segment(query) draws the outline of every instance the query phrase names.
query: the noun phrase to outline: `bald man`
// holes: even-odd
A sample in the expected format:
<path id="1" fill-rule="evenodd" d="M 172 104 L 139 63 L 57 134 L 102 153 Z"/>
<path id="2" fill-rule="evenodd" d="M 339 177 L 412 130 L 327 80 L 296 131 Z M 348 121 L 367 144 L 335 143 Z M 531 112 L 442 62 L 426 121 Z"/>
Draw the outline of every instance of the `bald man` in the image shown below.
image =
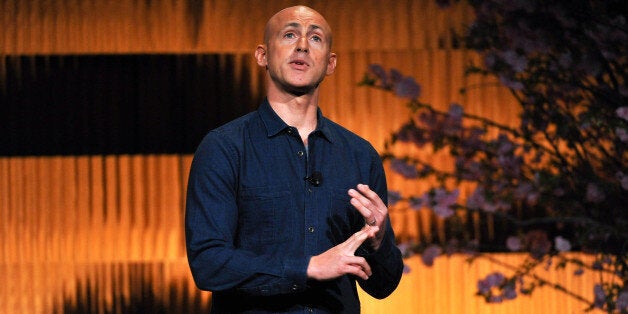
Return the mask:
<path id="1" fill-rule="evenodd" d="M 255 58 L 259 66 L 265 69 L 268 83 L 267 96 L 257 110 L 209 132 L 200 144 L 195 154 L 189 177 L 186 207 L 186 241 L 189 264 L 196 284 L 200 289 L 212 291 L 212 312 L 217 313 L 360 313 L 356 283 L 375 298 L 384 298 L 391 294 L 399 283 L 403 268 L 401 254 L 394 241 L 394 234 L 388 217 L 386 180 L 380 156 L 368 142 L 323 116 L 318 106 L 320 82 L 336 70 L 337 55 L 331 51 L 332 30 L 322 15 L 307 6 L 297 6 L 281 10 L 269 19 L 264 32 L 264 43 L 256 47 Z"/>

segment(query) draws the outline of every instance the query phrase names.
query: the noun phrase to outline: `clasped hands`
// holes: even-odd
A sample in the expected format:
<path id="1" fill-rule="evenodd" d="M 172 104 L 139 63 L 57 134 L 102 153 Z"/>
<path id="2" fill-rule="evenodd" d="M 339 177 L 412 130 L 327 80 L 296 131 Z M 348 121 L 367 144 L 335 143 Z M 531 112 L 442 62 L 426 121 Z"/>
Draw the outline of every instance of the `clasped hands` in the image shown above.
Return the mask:
<path id="1" fill-rule="evenodd" d="M 381 244 L 385 232 L 388 213 L 387 207 L 378 195 L 366 185 L 362 184 L 358 184 L 356 189 L 351 189 L 347 192 L 351 198 L 350 203 L 361 213 L 365 220 L 365 225 L 361 230 L 355 233 L 345 241 L 316 256 L 311 257 L 307 270 L 307 277 L 319 280 L 328 280 L 336 278 L 346 274 L 351 274 L 366 280 L 372 275 L 371 268 L 364 257 L 355 256 L 355 251 L 368 239 L 371 246 L 376 251 Z"/>

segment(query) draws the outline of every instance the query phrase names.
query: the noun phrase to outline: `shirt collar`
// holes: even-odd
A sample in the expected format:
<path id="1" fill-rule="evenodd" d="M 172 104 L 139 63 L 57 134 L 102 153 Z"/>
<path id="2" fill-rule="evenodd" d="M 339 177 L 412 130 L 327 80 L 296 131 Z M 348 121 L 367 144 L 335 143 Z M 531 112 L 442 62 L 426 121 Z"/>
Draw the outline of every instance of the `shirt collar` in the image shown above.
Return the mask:
<path id="1" fill-rule="evenodd" d="M 257 110 L 262 121 L 266 129 L 267 135 L 269 137 L 273 137 L 289 127 L 276 113 L 272 108 L 266 97 Z M 319 132 L 322 136 L 322 137 L 333 143 L 333 134 L 329 125 L 331 122 L 324 117 L 320 108 L 317 108 L 317 129 L 313 132 Z"/>

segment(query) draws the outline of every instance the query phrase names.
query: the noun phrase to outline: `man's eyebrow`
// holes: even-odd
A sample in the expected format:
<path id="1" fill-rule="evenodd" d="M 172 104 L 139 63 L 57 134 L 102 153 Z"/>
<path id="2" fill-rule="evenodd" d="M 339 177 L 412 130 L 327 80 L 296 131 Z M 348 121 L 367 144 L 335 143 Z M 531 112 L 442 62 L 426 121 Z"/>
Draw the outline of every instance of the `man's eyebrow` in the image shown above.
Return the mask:
<path id="1" fill-rule="evenodd" d="M 284 29 L 289 28 L 298 28 L 302 26 L 300 23 L 296 22 L 290 22 L 292 23 L 287 23 L 284 27 Z M 320 30 L 324 30 L 323 29 L 321 26 L 315 24 L 311 25 L 310 24 L 308 31 Z"/>

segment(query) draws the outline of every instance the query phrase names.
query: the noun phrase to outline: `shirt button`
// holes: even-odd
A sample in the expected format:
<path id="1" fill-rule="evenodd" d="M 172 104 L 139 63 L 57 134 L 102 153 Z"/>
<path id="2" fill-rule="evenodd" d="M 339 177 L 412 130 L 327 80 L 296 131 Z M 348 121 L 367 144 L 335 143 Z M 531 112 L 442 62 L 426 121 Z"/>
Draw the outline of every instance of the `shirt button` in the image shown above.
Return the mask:
<path id="1" fill-rule="evenodd" d="M 306 309 L 308 313 L 313 313 L 313 309 L 308 307 Z"/>
<path id="2" fill-rule="evenodd" d="M 296 284 L 292 286 L 292 290 L 295 291 L 299 290 L 298 289 L 298 284 L 297 286 Z"/>
<path id="3" fill-rule="evenodd" d="M 288 134 L 292 134 L 293 132 L 292 128 L 288 128 L 287 131 Z"/>
<path id="4" fill-rule="evenodd" d="M 315 231 L 315 228 L 311 226 L 308 228 L 308 230 L 311 234 L 312 233 Z"/>
<path id="5" fill-rule="evenodd" d="M 301 157 L 304 155 L 304 152 L 302 151 L 298 151 L 297 154 L 300 158 Z"/>

